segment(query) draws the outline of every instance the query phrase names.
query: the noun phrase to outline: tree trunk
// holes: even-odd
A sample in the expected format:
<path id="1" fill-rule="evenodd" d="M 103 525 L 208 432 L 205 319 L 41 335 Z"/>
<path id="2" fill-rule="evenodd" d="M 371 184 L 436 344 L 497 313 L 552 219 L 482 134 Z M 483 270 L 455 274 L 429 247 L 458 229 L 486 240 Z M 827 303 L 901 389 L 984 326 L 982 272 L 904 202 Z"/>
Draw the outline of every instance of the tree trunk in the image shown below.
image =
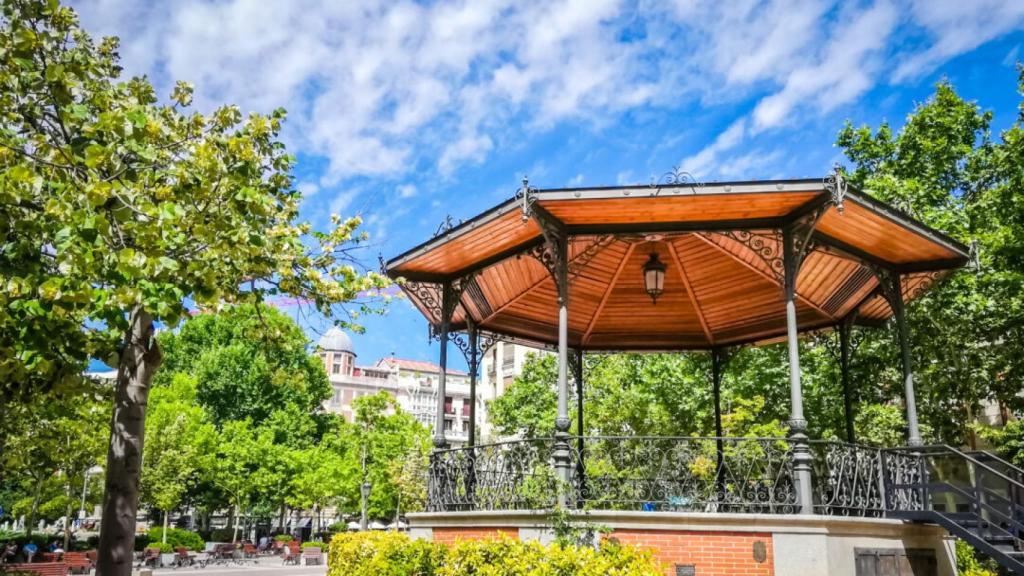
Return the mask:
<path id="1" fill-rule="evenodd" d="M 28 520 L 25 525 L 26 536 L 30 538 L 36 521 L 36 516 L 41 498 L 41 492 L 43 481 L 42 479 L 37 479 L 32 502 L 28 516 Z"/>
<path id="2" fill-rule="evenodd" d="M 108 450 L 101 530 L 98 551 L 97 573 L 106 576 L 128 576 L 132 573 L 134 540 L 139 497 L 139 488 L 145 424 L 145 414 L 150 382 L 162 359 L 154 334 L 153 317 L 140 306 L 132 311 L 119 362 L 111 427 L 111 438 Z"/>
<path id="3" fill-rule="evenodd" d="M 166 544 L 167 540 L 167 534 L 169 522 L 169 510 L 164 510 L 164 517 L 162 539 L 162 544 Z"/>
<path id="4" fill-rule="evenodd" d="M 238 529 L 237 525 L 238 523 L 236 513 L 237 507 L 233 505 L 231 508 L 229 519 L 233 530 L 232 543 L 233 544 L 237 542 L 237 535 Z"/>

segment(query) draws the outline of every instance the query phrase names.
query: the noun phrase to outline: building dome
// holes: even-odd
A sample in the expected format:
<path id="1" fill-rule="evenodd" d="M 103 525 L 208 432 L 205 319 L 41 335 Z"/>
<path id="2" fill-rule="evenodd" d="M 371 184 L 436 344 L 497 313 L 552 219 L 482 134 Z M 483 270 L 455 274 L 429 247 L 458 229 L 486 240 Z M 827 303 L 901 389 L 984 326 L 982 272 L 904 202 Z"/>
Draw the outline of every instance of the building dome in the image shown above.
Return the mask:
<path id="1" fill-rule="evenodd" d="M 349 336 L 342 330 L 335 326 L 330 328 L 327 332 L 322 335 L 318 342 L 318 346 L 325 351 L 340 352 L 344 352 L 355 355 L 353 344 Z"/>

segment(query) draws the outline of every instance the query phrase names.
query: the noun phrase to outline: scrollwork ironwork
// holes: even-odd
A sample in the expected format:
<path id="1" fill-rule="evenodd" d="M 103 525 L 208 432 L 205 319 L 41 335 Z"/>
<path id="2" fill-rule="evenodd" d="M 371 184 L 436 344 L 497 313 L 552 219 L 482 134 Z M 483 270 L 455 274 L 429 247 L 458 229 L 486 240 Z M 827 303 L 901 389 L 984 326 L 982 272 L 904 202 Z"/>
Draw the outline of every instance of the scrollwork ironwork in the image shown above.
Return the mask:
<path id="1" fill-rule="evenodd" d="M 785 268 L 782 249 L 783 245 L 781 231 L 773 230 L 767 233 L 754 232 L 743 230 L 731 230 L 726 232 L 714 233 L 700 233 L 714 242 L 710 234 L 719 234 L 739 243 L 746 247 L 768 266 L 772 273 L 781 281 L 784 277 Z"/>
<path id="2" fill-rule="evenodd" d="M 694 175 L 688 171 L 682 170 L 677 166 L 673 166 L 671 171 L 666 172 L 657 180 L 652 176 L 650 188 L 654 189 L 653 196 L 658 196 L 662 190 L 662 186 L 671 186 L 676 187 L 689 185 L 691 193 L 696 193 L 696 189 L 705 185 L 702 182 L 698 181 Z"/>
<path id="3" fill-rule="evenodd" d="M 456 223 L 450 214 L 445 216 L 445 218 L 439 225 L 434 234 L 433 237 L 437 237 L 445 234 L 457 226 L 463 223 L 462 219 L 457 222 Z"/>
<path id="4" fill-rule="evenodd" d="M 811 441 L 811 449 L 814 456 L 812 466 L 814 476 L 813 483 L 815 490 L 815 509 L 818 514 L 867 517 L 878 517 L 884 515 L 885 505 L 883 494 L 881 468 L 881 450 L 838 442 Z"/>
<path id="5" fill-rule="evenodd" d="M 606 248 L 616 241 L 614 235 L 603 235 L 598 237 L 581 252 L 572 259 L 568 265 L 570 282 L 575 281 L 580 274 L 586 269 L 591 261 Z"/>
<path id="6" fill-rule="evenodd" d="M 794 480 L 794 441 L 776 438 L 654 437 L 571 437 L 570 448 L 572 505 L 583 509 L 790 514 L 800 511 Z M 431 458 L 427 508 L 432 511 L 536 510 L 553 508 L 563 487 L 554 467 L 555 450 L 560 447 L 558 438 L 539 438 L 436 451 Z M 923 511 L 925 486 L 923 455 L 914 449 L 880 449 L 833 441 L 809 442 L 816 514 L 858 517 L 881 517 L 887 512 Z"/>

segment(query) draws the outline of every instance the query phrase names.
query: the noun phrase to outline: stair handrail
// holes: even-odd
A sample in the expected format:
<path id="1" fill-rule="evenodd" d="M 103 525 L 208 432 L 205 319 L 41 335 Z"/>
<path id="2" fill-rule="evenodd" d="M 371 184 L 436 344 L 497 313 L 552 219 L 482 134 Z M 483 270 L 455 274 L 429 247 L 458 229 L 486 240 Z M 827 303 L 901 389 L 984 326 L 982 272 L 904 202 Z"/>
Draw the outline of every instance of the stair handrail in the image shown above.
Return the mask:
<path id="1" fill-rule="evenodd" d="M 964 453 L 969 454 L 984 454 L 986 458 L 997 461 L 1000 464 L 1011 470 L 1020 476 L 1020 478 L 1024 479 L 1024 469 L 1023 469 L 1000 457 L 993 452 L 985 450 L 971 450 Z"/>
<path id="2" fill-rule="evenodd" d="M 957 449 L 945 444 L 933 444 L 935 445 L 917 446 L 910 446 L 885 449 L 888 451 L 915 451 L 922 452 L 938 450 L 945 450 L 959 456 L 968 461 L 990 472 L 1023 490 L 1024 490 L 1024 483 L 1012 478 L 1001 472 Z"/>

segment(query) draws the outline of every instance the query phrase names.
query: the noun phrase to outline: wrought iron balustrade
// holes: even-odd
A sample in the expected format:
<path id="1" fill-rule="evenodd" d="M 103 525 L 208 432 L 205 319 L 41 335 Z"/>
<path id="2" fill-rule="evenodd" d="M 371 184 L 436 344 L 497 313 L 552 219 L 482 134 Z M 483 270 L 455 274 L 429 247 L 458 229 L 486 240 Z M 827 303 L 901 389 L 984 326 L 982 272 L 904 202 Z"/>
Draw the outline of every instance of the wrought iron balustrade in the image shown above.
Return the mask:
<path id="1" fill-rule="evenodd" d="M 570 478 L 567 483 L 559 480 L 554 461 L 559 440 L 555 438 L 526 439 L 437 451 L 430 458 L 427 509 L 431 511 L 537 510 L 554 508 L 561 498 L 572 507 L 583 509 L 734 513 L 795 514 L 799 509 L 794 473 L 793 440 L 781 438 L 637 437 L 568 437 L 562 447 L 570 453 Z M 989 483 L 999 481 L 1013 488 L 987 489 L 985 505 L 999 513 L 1024 523 L 1024 486 L 979 462 L 968 469 L 959 461 L 966 457 L 953 449 L 915 448 L 880 449 L 832 441 L 811 441 L 810 445 L 814 510 L 818 514 L 860 517 L 879 517 L 937 510 L 955 512 L 969 505 L 977 506 L 977 476 L 986 475 Z M 1004 501 L 1014 503 L 1013 514 L 1006 513 Z"/>
<path id="2" fill-rule="evenodd" d="M 793 458 L 790 441 L 785 439 L 757 438 L 667 437 L 588 437 L 583 439 L 582 465 L 573 469 L 585 471 L 580 478 L 577 471 L 576 502 L 579 507 L 594 509 L 699 512 L 792 513 L 796 511 L 797 498 L 792 475 Z M 575 453 L 577 465 L 580 454 Z"/>
<path id="3" fill-rule="evenodd" d="M 819 514 L 864 517 L 882 517 L 885 511 L 885 473 L 883 469 L 884 450 L 834 441 L 811 441 L 812 459 L 812 483 L 814 490 L 815 512 Z"/>
<path id="4" fill-rule="evenodd" d="M 432 454 L 428 475 L 428 511 L 517 510 L 545 509 L 554 507 L 557 500 L 558 486 L 551 462 L 555 440 L 551 437 L 538 439 L 519 440 L 437 451 Z"/>

